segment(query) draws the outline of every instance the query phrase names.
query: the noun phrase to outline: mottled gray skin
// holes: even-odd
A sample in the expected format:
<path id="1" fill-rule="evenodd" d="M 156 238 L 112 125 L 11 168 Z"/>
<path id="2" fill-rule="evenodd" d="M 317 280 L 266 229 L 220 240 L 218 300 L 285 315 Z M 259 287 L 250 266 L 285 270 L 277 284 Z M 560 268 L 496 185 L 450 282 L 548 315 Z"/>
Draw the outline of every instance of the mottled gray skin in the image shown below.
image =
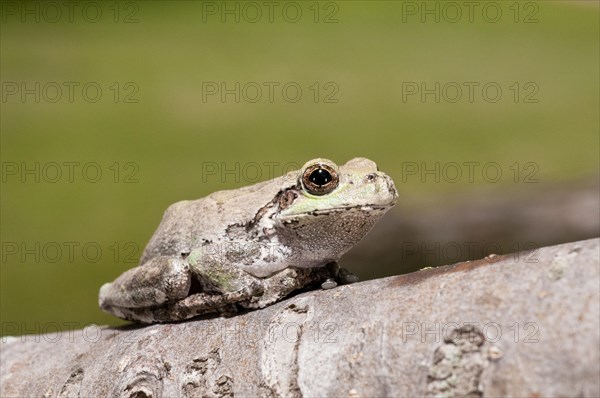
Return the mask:
<path id="1" fill-rule="evenodd" d="M 337 260 L 361 240 L 386 211 L 396 203 L 397 193 L 392 180 L 377 169 L 376 163 L 364 158 L 356 158 L 339 167 L 327 159 L 311 159 L 302 169 L 274 179 L 239 189 L 216 192 L 204 198 L 176 203 L 170 206 L 142 255 L 139 266 L 125 272 L 113 282 L 101 286 L 99 298 L 100 308 L 120 318 L 147 323 L 178 321 L 209 313 L 234 313 L 237 308 L 261 308 L 280 300 L 296 290 L 320 285 L 326 288 L 356 280 L 354 276 L 337 266 Z M 313 194 L 301 178 L 315 164 L 327 166 L 334 170 L 339 180 L 335 189 L 325 194 Z"/>

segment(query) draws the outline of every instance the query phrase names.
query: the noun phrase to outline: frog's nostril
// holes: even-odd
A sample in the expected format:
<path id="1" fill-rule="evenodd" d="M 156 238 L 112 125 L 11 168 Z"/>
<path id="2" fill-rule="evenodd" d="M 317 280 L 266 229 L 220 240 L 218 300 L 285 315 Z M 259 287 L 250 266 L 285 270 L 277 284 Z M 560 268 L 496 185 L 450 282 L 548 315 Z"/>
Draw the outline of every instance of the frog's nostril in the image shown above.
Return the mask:
<path id="1" fill-rule="evenodd" d="M 368 181 L 372 181 L 376 179 L 376 174 L 368 174 L 366 177 L 366 178 Z"/>

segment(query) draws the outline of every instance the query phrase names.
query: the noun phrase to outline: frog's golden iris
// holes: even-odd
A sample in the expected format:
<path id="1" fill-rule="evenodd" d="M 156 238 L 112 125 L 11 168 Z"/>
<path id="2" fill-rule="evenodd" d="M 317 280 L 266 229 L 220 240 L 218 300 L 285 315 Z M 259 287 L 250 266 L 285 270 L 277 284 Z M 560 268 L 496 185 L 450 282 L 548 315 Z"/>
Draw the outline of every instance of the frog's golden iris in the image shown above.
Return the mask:
<path id="1" fill-rule="evenodd" d="M 306 167 L 302 175 L 301 184 L 308 193 L 315 195 L 324 195 L 330 193 L 338 186 L 339 180 L 338 174 L 336 169 L 327 163 L 320 162 Z"/>

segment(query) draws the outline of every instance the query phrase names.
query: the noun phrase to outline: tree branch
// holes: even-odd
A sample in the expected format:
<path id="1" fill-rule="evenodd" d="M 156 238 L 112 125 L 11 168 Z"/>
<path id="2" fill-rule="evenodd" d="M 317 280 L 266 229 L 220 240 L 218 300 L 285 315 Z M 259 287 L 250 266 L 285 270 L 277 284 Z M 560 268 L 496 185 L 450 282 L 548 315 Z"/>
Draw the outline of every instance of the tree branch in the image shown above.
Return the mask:
<path id="1" fill-rule="evenodd" d="M 1 347 L 0 396 L 57 396 L 62 397 L 121 396 L 125 397 L 332 396 L 583 396 L 600 396 L 599 238 L 540 249 L 534 252 L 500 256 L 330 289 L 304 293 L 267 308 L 228 318 L 204 319 L 175 324 L 113 328 L 91 326 L 69 333 L 4 338 Z"/>

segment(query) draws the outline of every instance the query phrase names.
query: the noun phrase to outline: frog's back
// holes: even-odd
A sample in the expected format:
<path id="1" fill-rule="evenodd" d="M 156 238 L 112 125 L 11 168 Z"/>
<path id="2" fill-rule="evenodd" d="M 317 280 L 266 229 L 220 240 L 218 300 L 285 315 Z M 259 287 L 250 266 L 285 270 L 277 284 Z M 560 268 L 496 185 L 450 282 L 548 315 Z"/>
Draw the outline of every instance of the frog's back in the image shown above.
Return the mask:
<path id="1" fill-rule="evenodd" d="M 158 227 L 146 247 L 140 260 L 141 265 L 157 255 L 178 256 L 204 244 L 217 244 L 231 240 L 227 233 L 229 228 L 238 227 L 250 222 L 263 206 L 270 204 L 282 187 L 284 176 L 276 179 L 237 189 L 218 191 L 200 199 L 181 201 L 173 204 L 166 210 Z"/>

